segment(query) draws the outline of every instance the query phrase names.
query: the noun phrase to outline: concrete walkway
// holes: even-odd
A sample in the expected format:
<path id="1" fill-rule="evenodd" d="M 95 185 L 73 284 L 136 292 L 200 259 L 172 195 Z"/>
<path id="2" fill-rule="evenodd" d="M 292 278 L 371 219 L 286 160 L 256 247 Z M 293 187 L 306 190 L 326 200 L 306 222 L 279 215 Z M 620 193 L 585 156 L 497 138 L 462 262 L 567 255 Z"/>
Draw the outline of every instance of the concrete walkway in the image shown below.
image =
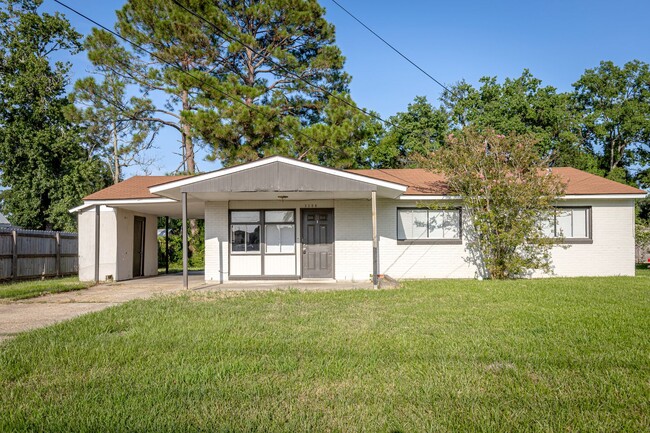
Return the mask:
<path id="1" fill-rule="evenodd" d="M 173 274 L 98 285 L 85 290 L 46 295 L 40 297 L 0 304 L 0 341 L 10 338 L 18 333 L 50 325 L 88 313 L 97 311 L 136 299 L 146 299 L 156 295 L 178 292 L 182 291 L 182 277 L 178 274 Z M 222 291 L 252 291 L 294 288 L 300 290 L 334 290 L 368 288 L 373 286 L 368 282 L 302 281 L 269 281 L 213 283 L 206 283 L 203 274 L 192 272 L 189 278 L 189 289 L 195 292 Z"/>

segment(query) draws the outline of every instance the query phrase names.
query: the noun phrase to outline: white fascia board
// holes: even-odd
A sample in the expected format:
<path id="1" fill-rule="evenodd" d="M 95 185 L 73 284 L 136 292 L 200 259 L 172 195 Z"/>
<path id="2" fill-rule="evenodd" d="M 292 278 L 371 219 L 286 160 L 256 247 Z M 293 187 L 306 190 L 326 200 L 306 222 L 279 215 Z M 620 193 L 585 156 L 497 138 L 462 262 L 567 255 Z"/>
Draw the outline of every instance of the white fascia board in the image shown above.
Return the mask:
<path id="1" fill-rule="evenodd" d="M 648 196 L 644 194 L 583 194 L 581 195 L 566 195 L 558 198 L 558 200 L 567 200 L 590 199 L 642 199 Z M 398 198 L 401 200 L 457 200 L 461 199 L 461 196 L 428 195 L 403 195 Z"/>
<path id="2" fill-rule="evenodd" d="M 86 203 L 85 203 L 81 205 L 68 210 L 69 213 L 75 213 L 85 209 L 93 205 Z"/>
<path id="3" fill-rule="evenodd" d="M 586 199 L 642 199 L 648 196 L 645 194 L 578 194 L 574 195 L 566 195 L 558 198 L 559 200 Z"/>
<path id="4" fill-rule="evenodd" d="M 316 165 L 279 156 L 274 156 L 234 167 L 219 170 L 160 185 L 154 186 L 149 188 L 150 192 L 155 194 L 172 189 L 223 176 L 245 170 L 277 162 L 281 162 L 300 167 L 345 178 L 375 185 L 403 192 L 407 190 L 407 186 L 391 182 L 380 180 L 365 176 L 347 172 L 340 170 L 323 167 Z"/>
<path id="5" fill-rule="evenodd" d="M 178 203 L 178 201 L 173 199 L 165 198 L 146 198 L 144 199 L 130 199 L 108 200 L 90 200 L 86 201 L 81 205 L 76 207 L 69 210 L 70 213 L 74 213 L 90 207 L 98 205 L 107 206 L 121 205 L 142 204 L 149 204 L 172 203 Z"/>
<path id="6" fill-rule="evenodd" d="M 421 200 L 460 200 L 461 196 L 436 195 L 435 195 L 403 195 L 399 197 L 399 200 L 410 200 L 414 201 Z"/>

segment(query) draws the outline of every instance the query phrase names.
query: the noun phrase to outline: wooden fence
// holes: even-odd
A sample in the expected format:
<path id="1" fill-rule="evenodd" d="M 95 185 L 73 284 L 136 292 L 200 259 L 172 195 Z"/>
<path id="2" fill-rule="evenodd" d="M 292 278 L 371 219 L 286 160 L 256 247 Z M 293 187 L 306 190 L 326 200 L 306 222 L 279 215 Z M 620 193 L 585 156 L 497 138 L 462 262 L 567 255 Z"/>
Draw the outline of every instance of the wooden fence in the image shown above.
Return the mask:
<path id="1" fill-rule="evenodd" d="M 18 229 L 16 230 L 0 230 L 0 280 L 12 280 L 73 275 L 78 274 L 78 235 L 74 233 L 27 230 Z"/>

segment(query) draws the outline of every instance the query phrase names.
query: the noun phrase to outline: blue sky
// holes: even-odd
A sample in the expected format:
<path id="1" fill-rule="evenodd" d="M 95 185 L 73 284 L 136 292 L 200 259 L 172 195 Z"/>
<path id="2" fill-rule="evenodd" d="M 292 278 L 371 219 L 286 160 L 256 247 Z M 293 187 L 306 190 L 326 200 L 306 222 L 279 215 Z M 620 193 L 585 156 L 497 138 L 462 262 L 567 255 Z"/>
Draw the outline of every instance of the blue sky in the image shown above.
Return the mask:
<path id="1" fill-rule="evenodd" d="M 650 32 L 647 22 L 650 12 L 650 2 L 640 0 L 596 1 L 575 0 L 519 1 L 429 1 L 339 0 L 344 6 L 441 82 L 451 84 L 463 79 L 475 85 L 481 76 L 516 77 L 526 67 L 545 84 L 554 86 L 562 91 L 569 90 L 585 69 L 595 67 L 602 60 L 611 60 L 620 65 L 635 58 L 650 63 Z M 319 0 L 327 11 L 327 17 L 336 27 L 338 45 L 347 59 L 345 69 L 353 78 L 351 86 L 352 97 L 359 105 L 379 112 L 383 118 L 404 110 L 416 95 L 424 95 L 437 104 L 441 88 L 383 44 L 342 11 L 330 0 Z M 121 7 L 124 1 L 61 0 L 111 28 L 116 20 L 114 10 Z M 158 138 L 157 163 L 152 169 L 152 174 L 163 174 L 176 168 L 180 158 L 173 153 L 178 151 L 178 138 L 172 130 L 162 132 Z M 73 80 L 87 75 L 90 68 L 84 55 L 73 57 Z M 81 18 L 65 12 L 79 33 L 87 34 L 93 26 Z M 202 172 L 220 168 L 217 162 L 198 161 Z M 50 0 L 44 0 L 43 11 L 63 10 Z"/>

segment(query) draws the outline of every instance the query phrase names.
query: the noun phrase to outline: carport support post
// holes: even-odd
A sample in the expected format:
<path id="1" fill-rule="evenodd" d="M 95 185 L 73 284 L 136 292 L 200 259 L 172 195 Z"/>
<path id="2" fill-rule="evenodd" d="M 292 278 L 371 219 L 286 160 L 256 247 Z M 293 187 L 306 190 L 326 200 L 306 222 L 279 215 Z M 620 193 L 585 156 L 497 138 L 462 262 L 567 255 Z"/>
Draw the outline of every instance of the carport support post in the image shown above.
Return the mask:
<path id="1" fill-rule="evenodd" d="M 99 283 L 100 251 L 100 205 L 96 205 L 95 208 L 95 255 L 94 272 L 95 270 L 94 279 L 95 283 Z"/>
<path id="2" fill-rule="evenodd" d="M 373 256 L 373 286 L 376 290 L 378 287 L 378 247 L 377 224 L 377 206 L 376 191 L 371 191 L 372 220 L 372 234 Z"/>
<path id="3" fill-rule="evenodd" d="M 187 224 L 187 192 L 182 192 L 182 232 L 183 254 L 183 289 L 188 289 L 188 247 Z"/>
<path id="4" fill-rule="evenodd" d="M 169 274 L 169 248 L 168 243 L 169 221 L 169 217 L 165 215 L 165 274 Z"/>

